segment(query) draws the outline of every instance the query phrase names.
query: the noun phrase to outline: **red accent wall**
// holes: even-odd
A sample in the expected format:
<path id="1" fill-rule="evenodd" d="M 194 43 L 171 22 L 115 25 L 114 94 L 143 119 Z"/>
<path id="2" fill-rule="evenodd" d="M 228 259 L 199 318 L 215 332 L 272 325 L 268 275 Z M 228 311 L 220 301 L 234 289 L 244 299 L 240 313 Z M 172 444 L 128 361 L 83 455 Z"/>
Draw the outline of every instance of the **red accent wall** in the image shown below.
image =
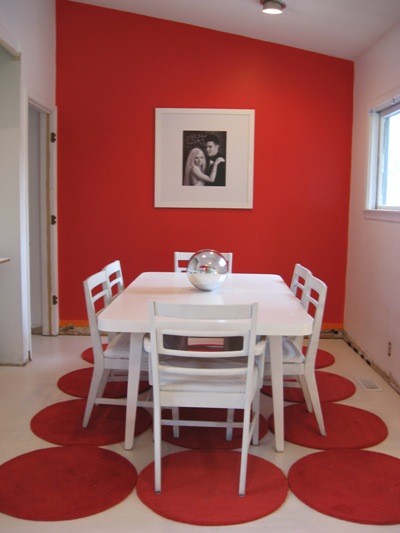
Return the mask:
<path id="1" fill-rule="evenodd" d="M 196 250 L 207 247 L 234 253 L 234 272 L 279 273 L 289 283 L 295 262 L 301 262 L 329 285 L 325 322 L 328 327 L 341 327 L 343 320 L 347 242 L 353 96 L 353 62 L 196 27 L 63 0 L 57 0 L 57 50 L 59 285 L 60 318 L 62 323 L 86 320 L 82 281 L 116 258 L 121 260 L 126 284 L 144 271 L 173 270 L 173 250 Z M 155 108 L 255 109 L 254 206 L 253 210 L 154 208 L 154 164 Z"/>

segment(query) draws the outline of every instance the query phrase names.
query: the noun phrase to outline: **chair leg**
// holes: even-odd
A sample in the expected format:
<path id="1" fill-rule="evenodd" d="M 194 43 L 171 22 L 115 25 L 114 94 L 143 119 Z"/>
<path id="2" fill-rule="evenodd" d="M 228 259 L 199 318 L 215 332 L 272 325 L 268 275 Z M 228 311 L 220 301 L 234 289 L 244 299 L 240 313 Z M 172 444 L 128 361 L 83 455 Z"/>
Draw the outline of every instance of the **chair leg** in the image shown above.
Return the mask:
<path id="1" fill-rule="evenodd" d="M 252 438 L 252 444 L 254 445 L 258 445 L 259 443 L 259 431 L 260 409 L 260 393 L 258 390 L 258 392 L 255 396 L 253 402 L 253 410 L 254 428 Z"/>
<path id="2" fill-rule="evenodd" d="M 179 407 L 173 407 L 172 410 L 172 419 L 175 421 L 179 421 Z M 180 434 L 180 428 L 178 424 L 177 425 L 173 425 L 173 437 L 175 438 L 179 438 Z"/>
<path id="3" fill-rule="evenodd" d="M 308 391 L 311 401 L 313 410 L 318 424 L 319 430 L 321 435 L 326 436 L 326 432 L 323 417 L 316 381 L 315 376 L 315 371 L 310 374 L 304 376 Z"/>
<path id="4" fill-rule="evenodd" d="M 232 424 L 234 420 L 234 409 L 228 409 L 227 412 L 227 424 Z M 231 441 L 233 437 L 233 427 L 230 425 L 228 425 L 226 431 L 226 439 L 227 441 Z"/>
<path id="5" fill-rule="evenodd" d="M 103 374 L 97 391 L 97 397 L 102 398 L 104 395 L 104 391 L 108 381 L 111 374 L 111 370 L 103 370 Z"/>
<path id="6" fill-rule="evenodd" d="M 88 425 L 95 402 L 96 398 L 99 396 L 99 392 L 103 393 L 106 384 L 109 371 L 102 369 L 97 369 L 94 367 L 92 378 L 88 395 L 84 416 L 83 422 L 83 426 L 85 429 Z"/>
<path id="7" fill-rule="evenodd" d="M 250 437 L 250 408 L 247 408 L 244 410 L 243 417 L 242 443 L 241 456 L 240 473 L 239 484 L 239 496 L 245 496 L 246 484 L 247 465 L 248 457 L 248 453 Z"/>
<path id="8" fill-rule="evenodd" d="M 309 412 L 312 412 L 312 404 L 308 387 L 306 381 L 305 377 L 303 375 L 299 375 L 298 377 L 298 381 L 300 382 L 301 387 L 305 400 L 306 405 Z"/>
<path id="9" fill-rule="evenodd" d="M 154 481 L 155 487 L 155 492 L 160 494 L 161 490 L 161 410 L 159 407 L 153 409 L 153 427 L 154 449 L 154 473 L 155 477 Z"/>

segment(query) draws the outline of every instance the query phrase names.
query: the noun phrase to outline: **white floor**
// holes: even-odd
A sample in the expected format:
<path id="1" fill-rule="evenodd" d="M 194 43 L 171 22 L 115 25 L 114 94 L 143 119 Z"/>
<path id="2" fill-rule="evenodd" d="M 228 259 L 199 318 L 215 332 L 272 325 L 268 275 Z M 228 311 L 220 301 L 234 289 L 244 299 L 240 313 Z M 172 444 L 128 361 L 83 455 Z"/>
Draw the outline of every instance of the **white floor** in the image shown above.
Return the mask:
<path id="1" fill-rule="evenodd" d="M 16 519 L 0 513 L 0 531 L 5 533 L 12 532 L 42 533 L 107 532 L 171 532 L 182 533 L 206 531 L 241 533 L 289 532 L 328 533 L 340 530 L 341 533 L 367 533 L 380 531 L 391 532 L 400 532 L 400 525 L 390 526 L 376 526 L 364 525 L 338 520 L 314 511 L 298 500 L 290 491 L 284 504 L 274 513 L 259 520 L 242 525 L 221 527 L 207 527 L 191 526 L 167 520 L 155 514 L 143 505 L 134 491 L 125 501 L 105 512 L 79 520 L 58 522 L 35 522 Z M 70 371 L 91 366 L 80 358 L 81 351 L 90 346 L 90 338 L 83 336 L 40 337 L 33 336 L 33 361 L 25 367 L 0 367 L 0 389 L 1 393 L 0 416 L 0 464 L 25 452 L 53 446 L 34 435 L 30 429 L 30 420 L 35 414 L 48 405 L 73 398 L 57 389 L 57 379 Z M 359 407 L 371 411 L 383 419 L 389 428 L 389 435 L 385 441 L 371 450 L 382 452 L 400 458 L 400 396 L 392 389 L 342 340 L 321 340 L 320 347 L 332 353 L 336 360 L 335 364 L 324 370 L 337 373 L 353 381 L 357 386 L 356 395 L 340 403 Z M 316 451 L 286 442 L 284 454 L 275 452 L 272 433 L 268 433 L 259 446 L 251 448 L 251 452 L 272 462 L 287 473 L 291 465 L 303 456 Z M 152 461 L 152 432 L 149 430 L 136 439 L 134 450 L 126 451 L 121 443 L 107 447 L 132 461 L 138 472 Z M 382 388 L 378 391 L 366 391 L 356 382 L 356 377 L 369 377 Z M 271 400 L 263 395 L 263 415 L 268 416 L 271 412 Z M 165 453 L 181 449 L 165 443 Z"/>

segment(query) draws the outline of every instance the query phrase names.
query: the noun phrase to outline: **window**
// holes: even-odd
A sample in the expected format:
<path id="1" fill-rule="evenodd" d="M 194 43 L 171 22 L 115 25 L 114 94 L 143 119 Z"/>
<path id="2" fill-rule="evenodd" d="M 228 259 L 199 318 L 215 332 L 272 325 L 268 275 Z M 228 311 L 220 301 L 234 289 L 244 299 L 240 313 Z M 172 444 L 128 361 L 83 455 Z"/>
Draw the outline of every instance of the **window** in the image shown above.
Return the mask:
<path id="1" fill-rule="evenodd" d="M 400 97 L 391 100 L 391 102 L 371 111 L 371 135 L 370 158 L 370 182 L 368 204 L 368 209 L 390 211 L 400 211 Z"/>
<path id="2" fill-rule="evenodd" d="M 378 179 L 376 206 L 379 209 L 400 209 L 400 103 L 383 110 L 379 113 L 380 117 L 380 125 Z"/>

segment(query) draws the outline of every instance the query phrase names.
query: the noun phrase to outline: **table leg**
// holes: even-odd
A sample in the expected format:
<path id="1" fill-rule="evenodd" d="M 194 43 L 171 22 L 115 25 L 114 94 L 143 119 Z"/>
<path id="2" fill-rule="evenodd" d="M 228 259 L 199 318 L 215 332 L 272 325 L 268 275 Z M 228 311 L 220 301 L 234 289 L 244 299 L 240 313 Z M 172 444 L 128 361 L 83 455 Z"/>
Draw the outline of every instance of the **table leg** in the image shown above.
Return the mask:
<path id="1" fill-rule="evenodd" d="M 270 350 L 271 370 L 272 392 L 274 420 L 275 436 L 275 447 L 277 452 L 284 452 L 284 416 L 283 411 L 284 407 L 283 392 L 283 379 L 282 356 L 282 336 L 269 336 Z"/>
<path id="2" fill-rule="evenodd" d="M 131 333 L 129 364 L 128 377 L 126 414 L 125 437 L 125 449 L 132 449 L 134 444 L 134 435 L 136 416 L 138 395 L 140 375 L 141 358 L 143 339 L 143 334 Z"/>

